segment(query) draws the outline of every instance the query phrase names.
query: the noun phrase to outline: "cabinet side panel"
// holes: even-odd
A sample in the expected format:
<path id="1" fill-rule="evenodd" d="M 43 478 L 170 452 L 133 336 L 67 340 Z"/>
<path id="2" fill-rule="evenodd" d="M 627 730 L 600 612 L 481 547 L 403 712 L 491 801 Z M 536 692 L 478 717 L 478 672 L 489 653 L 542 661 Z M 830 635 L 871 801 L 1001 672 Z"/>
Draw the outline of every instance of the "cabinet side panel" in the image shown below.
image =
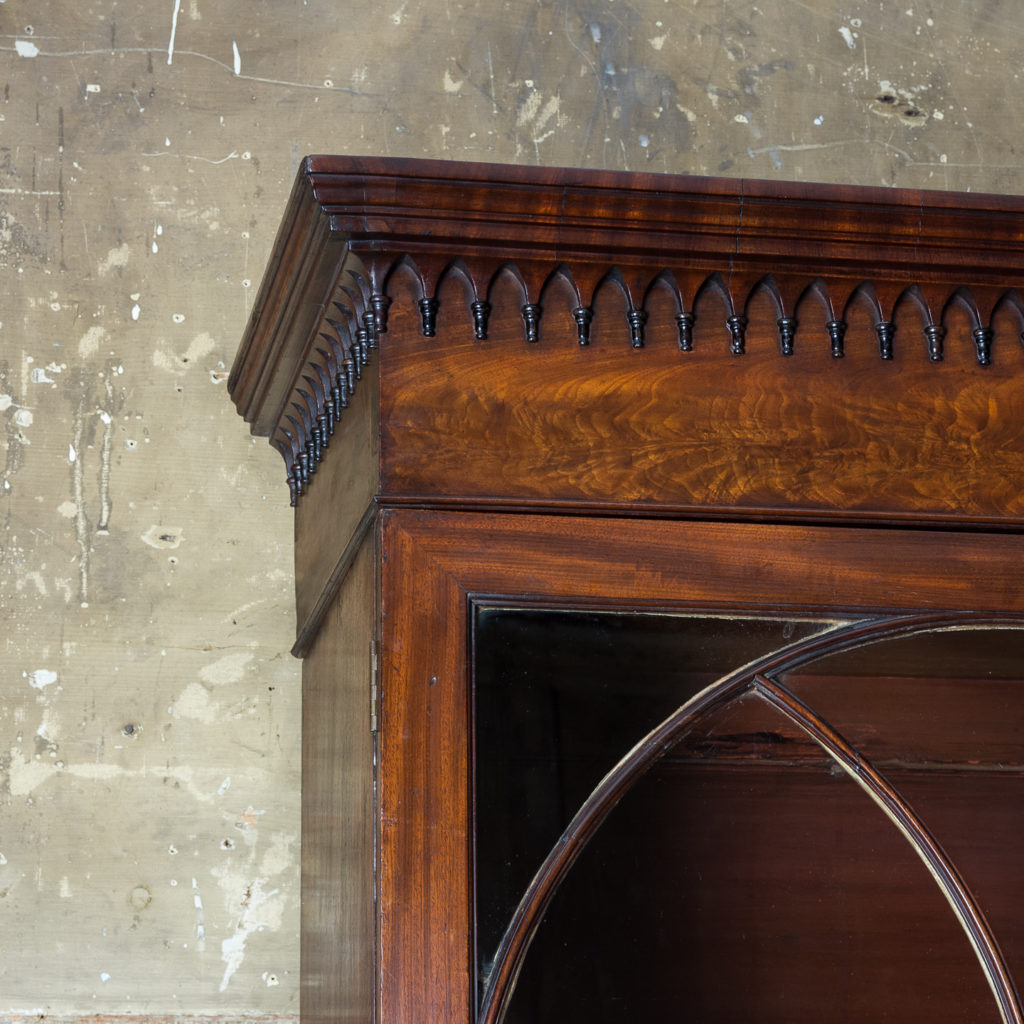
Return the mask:
<path id="1" fill-rule="evenodd" d="M 364 1024 L 373 1020 L 374 880 L 373 777 L 373 737 L 371 733 L 371 648 L 376 620 L 376 543 L 372 533 L 360 547 L 351 569 L 331 603 L 303 666 L 303 713 L 301 1011 L 305 1024 L 330 1021 L 334 1024 Z"/>
<path id="2" fill-rule="evenodd" d="M 379 457 L 379 384 L 378 367 L 375 361 L 363 368 L 361 381 L 348 408 L 344 410 L 324 458 L 310 482 L 308 492 L 298 504 L 295 520 L 295 556 L 297 625 L 300 635 L 314 624 L 323 604 L 330 600 L 337 569 L 362 524 L 377 490 Z"/>

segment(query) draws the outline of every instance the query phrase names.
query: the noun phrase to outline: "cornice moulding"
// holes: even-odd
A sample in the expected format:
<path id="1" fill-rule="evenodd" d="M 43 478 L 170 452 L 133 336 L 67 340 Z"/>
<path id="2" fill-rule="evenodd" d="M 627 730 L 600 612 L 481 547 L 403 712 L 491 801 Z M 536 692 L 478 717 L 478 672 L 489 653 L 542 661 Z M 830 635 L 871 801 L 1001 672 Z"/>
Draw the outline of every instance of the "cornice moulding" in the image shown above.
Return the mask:
<path id="1" fill-rule="evenodd" d="M 634 348 L 644 348 L 652 295 L 666 288 L 672 297 L 679 350 L 709 343 L 695 338 L 696 307 L 711 295 L 717 312 L 699 328 L 717 331 L 736 357 L 747 353 L 747 330 L 773 333 L 784 358 L 818 334 L 834 358 L 844 357 L 848 316 L 867 309 L 880 362 L 892 361 L 897 345 L 921 345 L 931 363 L 943 362 L 949 323 L 957 324 L 981 368 L 1006 349 L 1002 335 L 1019 351 L 1024 305 L 1017 286 L 1024 280 L 1024 201 L 1016 197 L 730 179 L 359 157 L 311 156 L 300 169 L 228 386 L 234 401 L 255 432 L 267 436 L 284 457 L 294 500 L 303 492 L 374 349 L 385 339 L 396 274 L 413 283 L 420 336 L 437 334 L 439 291 L 447 277 L 461 278 L 467 295 L 465 316 L 479 342 L 487 339 L 494 287 L 511 277 L 519 290 L 522 338 L 533 344 L 553 333 L 551 344 L 589 343 L 596 295 L 608 287 L 623 297 L 623 338 Z M 544 316 L 552 281 L 573 297 L 566 310 L 564 297 Z M 898 321 L 912 321 L 913 330 L 896 337 Z"/>

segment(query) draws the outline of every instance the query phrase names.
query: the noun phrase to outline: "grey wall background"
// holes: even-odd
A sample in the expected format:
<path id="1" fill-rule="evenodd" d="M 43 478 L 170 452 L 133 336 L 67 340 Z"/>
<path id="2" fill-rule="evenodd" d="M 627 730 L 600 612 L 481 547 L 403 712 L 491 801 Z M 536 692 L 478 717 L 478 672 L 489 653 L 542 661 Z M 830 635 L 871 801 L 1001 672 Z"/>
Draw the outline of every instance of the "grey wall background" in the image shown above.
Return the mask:
<path id="1" fill-rule="evenodd" d="M 389 0 L 368 6 L 317 0 L 0 0 L 0 417 L 5 425 L 0 477 L 0 585 L 3 655 L 0 670 L 0 1013 L 7 1019 L 121 1014 L 290 1016 L 298 1010 L 299 666 L 287 653 L 292 639 L 291 515 L 277 455 L 249 435 L 226 397 L 225 380 L 300 157 L 309 152 L 367 153 L 1005 192 L 1022 191 L 1017 135 L 1024 36 L 1013 0 L 905 0 L 905 4 L 830 0 Z"/>

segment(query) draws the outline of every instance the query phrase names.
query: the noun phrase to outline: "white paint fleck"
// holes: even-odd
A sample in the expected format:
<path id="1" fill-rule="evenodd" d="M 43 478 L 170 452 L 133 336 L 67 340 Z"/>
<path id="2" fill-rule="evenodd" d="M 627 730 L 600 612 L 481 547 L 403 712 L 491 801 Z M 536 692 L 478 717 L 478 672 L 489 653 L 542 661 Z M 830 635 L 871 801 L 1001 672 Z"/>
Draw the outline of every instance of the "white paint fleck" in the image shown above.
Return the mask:
<path id="1" fill-rule="evenodd" d="M 14 416 L 14 420 L 17 425 L 21 427 L 29 427 L 33 424 L 34 418 L 33 414 L 30 410 L 23 408 L 19 408 Z"/>
<path id="2" fill-rule="evenodd" d="M 813 123 L 817 126 L 819 126 L 823 124 L 824 119 L 823 115 L 819 115 L 813 119 Z"/>
<path id="3" fill-rule="evenodd" d="M 275 974 L 268 972 L 263 972 L 262 977 L 268 987 L 273 987 L 279 985 L 279 980 Z"/>
<path id="4" fill-rule="evenodd" d="M 233 71 L 236 76 L 240 75 L 241 71 L 241 58 L 239 49 L 236 41 L 232 40 L 233 62 Z"/>
<path id="5" fill-rule="evenodd" d="M 176 313 L 172 315 L 172 321 L 176 324 L 180 324 L 184 322 L 185 318 L 184 314 Z"/>
<path id="6" fill-rule="evenodd" d="M 167 61 L 168 65 L 172 64 L 178 17 L 180 9 L 181 0 L 175 0 L 172 16 L 172 21 L 171 30 L 168 48 L 168 56 Z"/>
<path id="7" fill-rule="evenodd" d="M 279 929 L 284 900 L 273 898 L 279 896 L 279 888 L 268 892 L 262 890 L 267 879 L 256 877 L 243 886 L 242 910 L 239 916 L 234 934 L 221 942 L 222 960 L 226 965 L 219 989 L 224 992 L 232 976 L 244 962 L 246 939 L 253 933 L 269 927 Z M 222 875 L 225 882 L 229 879 Z"/>
<path id="8" fill-rule="evenodd" d="M 743 114 L 736 114 L 733 119 L 736 123 L 744 124 L 748 124 L 749 120 L 747 116 Z"/>
<path id="9" fill-rule="evenodd" d="M 61 367 L 52 367 L 52 363 L 51 366 L 44 367 L 36 367 L 31 370 L 30 377 L 32 383 L 55 383 L 52 377 L 48 377 L 48 372 L 61 372 Z"/>
<path id="10" fill-rule="evenodd" d="M 846 44 L 850 50 L 856 49 L 856 35 L 845 25 L 839 27 L 838 31 L 846 43 Z"/>
<path id="11" fill-rule="evenodd" d="M 30 686 L 36 689 L 42 690 L 47 686 L 51 685 L 57 682 L 58 678 L 58 674 L 52 670 L 44 669 L 38 669 L 27 674 Z"/>
<path id="12" fill-rule="evenodd" d="M 19 56 L 29 58 L 33 58 L 39 55 L 39 48 L 33 42 L 26 40 L 15 40 L 15 49 Z"/>
<path id="13" fill-rule="evenodd" d="M 0 394 L 0 411 L 5 411 L 11 407 L 13 403 L 13 399 L 11 395 L 7 394 Z"/>
<path id="14" fill-rule="evenodd" d="M 390 15 L 391 22 L 395 25 L 401 25 L 404 19 L 406 10 L 408 6 L 408 0 L 397 9 L 397 10 Z"/>
<path id="15" fill-rule="evenodd" d="M 937 109 L 933 111 L 932 117 L 936 120 L 944 120 L 944 113 L 940 110 Z"/>
<path id="16" fill-rule="evenodd" d="M 219 796 L 224 794 L 230 787 L 231 783 L 231 777 L 227 776 L 223 781 L 217 789 L 217 793 Z"/>
<path id="17" fill-rule="evenodd" d="M 74 446 L 69 444 L 68 451 L 68 459 L 70 463 L 75 463 L 77 460 L 77 454 Z"/>
<path id="18" fill-rule="evenodd" d="M 133 306 L 131 310 L 131 319 L 134 321 L 138 321 L 141 313 L 141 309 L 140 305 L 136 302 Z"/>
<path id="19" fill-rule="evenodd" d="M 454 80 L 447 69 L 445 69 L 443 79 L 443 85 L 445 92 L 450 94 L 459 92 L 464 84 L 464 80 Z"/>
<path id="20" fill-rule="evenodd" d="M 197 949 L 201 952 L 205 950 L 205 930 L 203 910 L 203 905 L 199 889 L 198 882 L 196 877 L 192 877 L 192 885 L 194 906 L 196 913 L 196 919 L 195 932 L 197 940 Z"/>
<path id="21" fill-rule="evenodd" d="M 0 866 L 6 865 L 8 862 L 6 857 L 0 851 Z"/>
<path id="22" fill-rule="evenodd" d="M 649 44 L 657 51 L 660 51 L 663 47 L 668 37 L 668 32 L 659 36 L 654 37 L 649 40 Z"/>
<path id="23" fill-rule="evenodd" d="M 71 887 L 67 876 L 63 876 L 60 880 L 59 889 L 60 898 L 67 899 L 72 897 Z"/>
<path id="24" fill-rule="evenodd" d="M 101 92 L 101 85 L 96 83 L 90 83 L 86 85 L 86 93 L 91 94 L 97 94 Z"/>
<path id="25" fill-rule="evenodd" d="M 100 976 L 101 982 L 106 983 L 111 979 L 111 975 L 107 972 L 101 972 Z"/>
<path id="26" fill-rule="evenodd" d="M 61 517 L 69 519 L 73 518 L 75 516 L 77 509 L 73 501 L 63 501 L 57 508 L 57 512 Z"/>

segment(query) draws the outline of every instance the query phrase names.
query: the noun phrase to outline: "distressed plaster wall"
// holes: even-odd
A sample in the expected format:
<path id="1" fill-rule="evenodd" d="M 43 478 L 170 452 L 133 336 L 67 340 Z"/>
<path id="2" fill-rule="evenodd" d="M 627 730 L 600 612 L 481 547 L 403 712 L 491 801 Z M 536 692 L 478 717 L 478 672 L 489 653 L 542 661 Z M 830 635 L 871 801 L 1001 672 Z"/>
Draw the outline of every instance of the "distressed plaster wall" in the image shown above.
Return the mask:
<path id="1" fill-rule="evenodd" d="M 0 476 L 0 584 L 3 654 L 0 670 L 0 1015 L 202 1014 L 287 1016 L 298 1012 L 299 666 L 286 654 L 292 640 L 291 519 L 281 465 L 264 441 L 252 441 L 227 399 L 224 382 L 300 156 L 308 152 L 372 153 L 1013 192 L 1022 188 L 1015 142 L 1024 38 L 1014 0 L 799 3 L 793 0 L 398 0 L 358 5 L 319 0 L 0 0 L 0 417 L 5 425 Z"/>

